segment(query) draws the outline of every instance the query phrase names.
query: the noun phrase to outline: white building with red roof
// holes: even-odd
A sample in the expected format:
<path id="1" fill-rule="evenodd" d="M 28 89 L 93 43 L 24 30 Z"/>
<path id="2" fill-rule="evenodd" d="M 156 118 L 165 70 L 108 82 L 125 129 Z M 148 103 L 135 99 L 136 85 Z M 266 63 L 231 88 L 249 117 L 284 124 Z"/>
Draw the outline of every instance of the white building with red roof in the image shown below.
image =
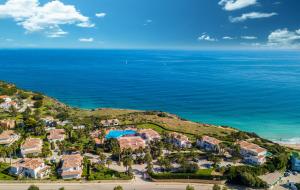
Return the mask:
<path id="1" fill-rule="evenodd" d="M 220 145 L 221 141 L 213 137 L 208 136 L 204 136 L 199 140 L 198 138 L 196 144 L 200 147 L 208 151 L 210 151 L 219 152 L 220 150 L 219 143 Z"/>
<path id="2" fill-rule="evenodd" d="M 144 148 L 146 147 L 146 143 L 145 143 L 144 139 L 140 138 L 142 137 L 136 136 L 130 136 L 126 137 L 122 137 L 118 138 L 119 145 L 122 151 L 123 150 L 127 149 L 136 150 L 140 148 Z"/>
<path id="3" fill-rule="evenodd" d="M 160 137 L 159 133 L 152 129 L 142 129 L 138 131 L 138 134 L 148 142 L 155 141 L 155 140 L 159 140 L 161 139 L 161 135 Z"/>
<path id="4" fill-rule="evenodd" d="M 26 177 L 30 177 L 35 179 L 39 178 L 42 179 L 48 176 L 50 172 L 50 167 L 46 165 L 45 164 L 43 160 L 36 158 L 24 158 L 12 164 L 9 171 L 11 174 Z"/>
<path id="5" fill-rule="evenodd" d="M 243 157 L 244 161 L 250 164 L 260 165 L 266 162 L 266 158 L 267 150 L 253 143 L 252 143 L 245 141 L 240 141 L 237 143 L 240 147 L 240 153 Z"/>
<path id="6" fill-rule="evenodd" d="M 0 96 L 0 100 L 1 99 L 5 101 L 0 104 L 0 108 L 1 108 L 5 110 L 9 110 L 8 109 L 13 106 L 17 109 L 19 108 L 16 102 L 11 99 L 11 97 L 5 95 L 1 95 L 3 96 Z"/>
<path id="7" fill-rule="evenodd" d="M 7 130 L 3 131 L 0 135 L 0 145 L 6 145 L 8 146 L 12 144 L 20 138 L 20 136 L 18 134 L 11 130 Z"/>
<path id="8" fill-rule="evenodd" d="M 36 155 L 40 154 L 42 151 L 43 142 L 42 139 L 38 138 L 27 138 L 23 144 L 21 146 L 21 155 L 24 157 L 29 154 Z"/>
<path id="9" fill-rule="evenodd" d="M 187 148 L 191 147 L 191 143 L 188 138 L 188 137 L 182 134 L 174 132 L 173 132 L 169 134 L 169 142 L 170 142 L 176 146 L 182 148 Z"/>
<path id="10" fill-rule="evenodd" d="M 69 155 L 63 155 L 61 161 L 62 165 L 60 169 L 61 177 L 64 179 L 80 179 L 82 174 L 82 165 L 83 157 L 79 154 L 73 154 Z"/>
<path id="11" fill-rule="evenodd" d="M 65 130 L 63 129 L 54 129 L 49 131 L 49 136 L 48 134 L 47 138 L 50 142 L 63 141 L 65 138 Z"/>
<path id="12" fill-rule="evenodd" d="M 109 120 L 104 120 L 100 121 L 100 124 L 105 127 L 117 126 L 120 125 L 120 121 L 117 119 L 107 119 Z"/>

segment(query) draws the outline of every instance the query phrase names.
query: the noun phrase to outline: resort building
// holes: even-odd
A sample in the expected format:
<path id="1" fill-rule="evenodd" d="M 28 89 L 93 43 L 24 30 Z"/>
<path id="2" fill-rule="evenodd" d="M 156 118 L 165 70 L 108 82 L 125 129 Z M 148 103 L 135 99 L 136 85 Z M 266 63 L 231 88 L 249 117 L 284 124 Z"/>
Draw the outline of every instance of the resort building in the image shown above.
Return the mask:
<path id="1" fill-rule="evenodd" d="M 15 101 L 11 101 L 13 100 L 8 96 L 5 95 L 1 96 L 0 95 L 0 99 L 4 100 L 5 101 L 0 104 L 0 108 L 5 109 L 3 110 L 8 110 L 11 106 L 15 106 L 13 107 L 18 108 L 18 106 L 16 102 Z"/>
<path id="2" fill-rule="evenodd" d="M 146 147 L 146 143 L 145 142 L 141 137 L 137 136 L 131 136 L 129 137 L 122 137 L 118 138 L 118 140 L 121 150 L 129 149 L 134 150 L 136 150 L 140 148 L 144 148 Z"/>
<path id="3" fill-rule="evenodd" d="M 29 138 L 25 140 L 25 141 L 21 146 L 21 155 L 24 157 L 29 154 L 33 155 L 37 155 L 41 153 L 42 151 L 43 141 L 41 139 L 37 138 Z"/>
<path id="4" fill-rule="evenodd" d="M 240 141 L 237 143 L 240 147 L 240 153 L 243 157 L 244 161 L 247 163 L 256 165 L 260 165 L 266 162 L 266 158 L 267 150 L 255 144 L 247 142 L 248 141 Z"/>
<path id="5" fill-rule="evenodd" d="M 50 172 L 50 167 L 44 164 L 43 160 L 36 158 L 24 158 L 15 163 L 12 164 L 9 172 L 14 175 L 26 177 L 30 177 L 35 179 L 40 178 L 38 179 L 42 179 L 48 176 Z"/>
<path id="6" fill-rule="evenodd" d="M 221 141 L 215 138 L 208 136 L 204 136 L 200 139 L 201 140 L 197 139 L 196 145 L 208 151 L 219 152 L 220 150 L 220 146 L 218 145 L 222 142 Z"/>
<path id="7" fill-rule="evenodd" d="M 0 126 L 5 129 L 11 129 L 15 128 L 16 124 L 15 120 L 5 119 L 6 120 L 1 120 L 0 122 Z"/>
<path id="8" fill-rule="evenodd" d="M 85 129 L 85 125 L 80 125 L 78 126 L 73 126 L 74 131 L 75 130 L 78 130 Z"/>
<path id="9" fill-rule="evenodd" d="M 90 134 L 91 138 L 95 141 L 96 145 L 98 145 L 103 144 L 104 140 L 104 138 L 102 139 L 98 138 L 102 135 L 102 131 L 100 130 L 94 130 L 96 131 L 92 131 Z M 105 137 L 105 134 L 104 135 Z"/>
<path id="10" fill-rule="evenodd" d="M 60 170 L 61 176 L 64 179 L 80 179 L 82 174 L 82 165 L 83 157 L 79 154 L 74 154 L 70 155 L 63 155 L 61 161 L 62 165 Z"/>
<path id="11" fill-rule="evenodd" d="M 161 137 L 158 132 L 157 132 L 152 129 L 142 129 L 138 131 L 138 134 L 148 142 L 154 141 L 156 140 L 160 140 L 161 138 Z"/>
<path id="12" fill-rule="evenodd" d="M 299 172 L 300 172 L 300 153 L 298 153 L 294 152 L 291 157 L 292 169 L 293 170 Z"/>
<path id="13" fill-rule="evenodd" d="M 8 146 L 12 144 L 20 138 L 20 136 L 13 131 L 11 130 L 5 130 L 7 131 L 3 131 L 0 135 L 0 145 L 6 145 Z"/>
<path id="14" fill-rule="evenodd" d="M 49 117 L 42 118 L 43 122 L 44 122 L 46 127 L 51 128 L 58 126 L 57 125 L 57 121 L 51 116 L 47 116 Z"/>
<path id="15" fill-rule="evenodd" d="M 119 120 L 117 119 L 113 119 L 109 120 L 103 120 L 100 122 L 102 126 L 107 127 L 115 126 L 119 126 L 120 124 Z"/>
<path id="16" fill-rule="evenodd" d="M 63 141 L 65 138 L 65 130 L 63 129 L 54 129 L 49 131 L 49 136 L 48 134 L 47 138 L 50 142 Z"/>
<path id="17" fill-rule="evenodd" d="M 191 143 L 188 138 L 188 137 L 182 134 L 174 132 L 173 132 L 169 134 L 169 142 L 170 142 L 176 146 L 182 148 L 187 148 L 191 147 Z"/>
<path id="18" fill-rule="evenodd" d="M 11 102 L 12 100 L 9 96 L 5 95 L 1 95 L 0 98 L 1 99 L 5 101 L 3 102 Z"/>

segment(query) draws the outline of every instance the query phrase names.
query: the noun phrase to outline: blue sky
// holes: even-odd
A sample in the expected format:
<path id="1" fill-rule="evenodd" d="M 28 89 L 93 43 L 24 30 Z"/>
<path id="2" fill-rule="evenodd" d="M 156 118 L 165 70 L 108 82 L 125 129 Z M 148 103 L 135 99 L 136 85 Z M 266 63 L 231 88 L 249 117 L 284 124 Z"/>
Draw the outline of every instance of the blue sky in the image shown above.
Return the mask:
<path id="1" fill-rule="evenodd" d="M 275 49 L 284 48 L 300 48 L 300 0 L 294 0 L 52 0 L 0 0 L 0 48 L 134 48 L 175 49 L 188 49 L 243 48 L 247 49 L 254 48 L 270 48 Z"/>

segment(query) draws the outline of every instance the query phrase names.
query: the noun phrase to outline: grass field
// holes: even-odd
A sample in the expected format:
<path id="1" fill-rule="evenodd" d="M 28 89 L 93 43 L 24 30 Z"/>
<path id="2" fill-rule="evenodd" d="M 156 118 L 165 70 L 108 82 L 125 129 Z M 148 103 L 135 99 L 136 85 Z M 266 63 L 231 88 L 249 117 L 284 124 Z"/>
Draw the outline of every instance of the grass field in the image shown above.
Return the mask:
<path id="1" fill-rule="evenodd" d="M 0 180 L 15 180 L 15 177 L 13 177 L 9 175 L 6 174 L 6 172 L 10 166 L 9 165 L 9 164 L 4 163 L 0 163 Z"/>

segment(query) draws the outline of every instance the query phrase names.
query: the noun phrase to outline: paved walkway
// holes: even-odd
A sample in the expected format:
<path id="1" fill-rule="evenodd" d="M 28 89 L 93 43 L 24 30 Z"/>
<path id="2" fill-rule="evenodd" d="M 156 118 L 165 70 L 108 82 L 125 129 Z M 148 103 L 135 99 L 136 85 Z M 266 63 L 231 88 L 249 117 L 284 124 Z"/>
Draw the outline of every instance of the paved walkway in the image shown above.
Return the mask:
<path id="1" fill-rule="evenodd" d="M 40 189 L 41 190 L 57 190 L 62 187 L 63 187 L 67 190 L 113 190 L 114 186 L 120 185 L 122 186 L 124 190 L 185 190 L 187 184 L 179 183 L 165 183 L 143 182 L 137 182 L 123 183 L 119 183 L 115 182 L 117 183 L 58 183 L 38 183 L 34 185 L 37 185 Z M 0 183 L 0 189 L 3 190 L 27 190 L 30 185 L 31 184 L 13 183 L 8 184 L 2 183 Z M 196 190 L 210 190 L 212 189 L 212 185 L 204 184 L 191 184 L 195 189 Z"/>

